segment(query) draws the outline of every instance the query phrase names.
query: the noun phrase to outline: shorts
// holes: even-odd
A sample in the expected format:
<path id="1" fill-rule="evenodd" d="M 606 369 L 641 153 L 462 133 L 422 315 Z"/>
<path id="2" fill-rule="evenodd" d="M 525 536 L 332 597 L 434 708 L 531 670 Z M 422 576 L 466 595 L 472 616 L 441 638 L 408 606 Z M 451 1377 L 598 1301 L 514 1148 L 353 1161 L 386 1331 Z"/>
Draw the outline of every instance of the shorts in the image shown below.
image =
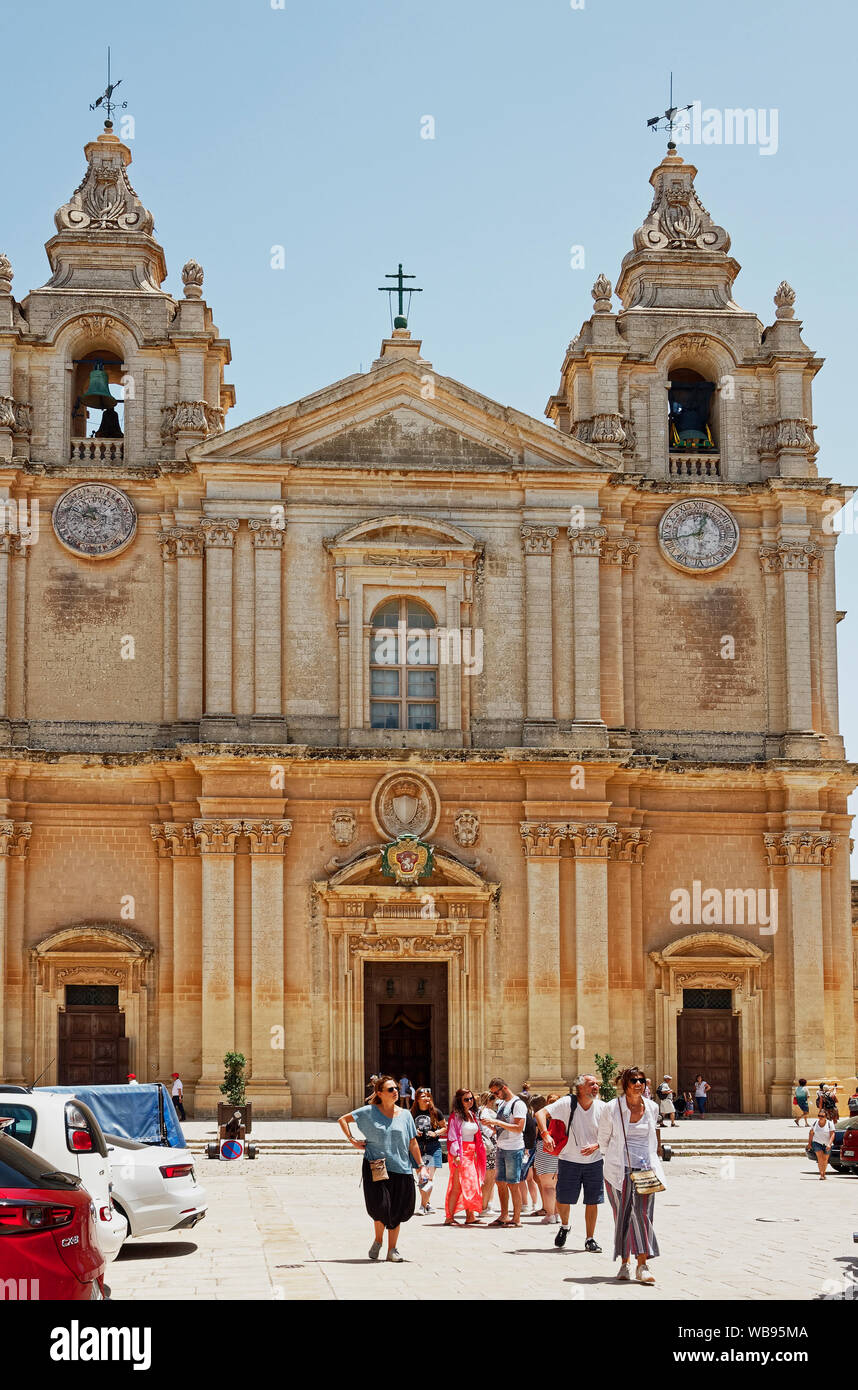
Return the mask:
<path id="1" fill-rule="evenodd" d="M 522 1166 L 525 1153 L 524 1149 L 511 1150 L 498 1147 L 496 1153 L 496 1180 L 498 1184 L 514 1184 L 520 1182 L 522 1175 Z"/>
<path id="2" fill-rule="evenodd" d="M 675 1114 L 675 1108 L 672 1100 L 664 1100 L 659 1102 L 659 1113 L 663 1116 L 669 1116 Z"/>
<path id="3" fill-rule="evenodd" d="M 829 1152 L 826 1146 L 816 1141 L 813 1141 L 811 1147 L 814 1152 Z"/>
<path id="4" fill-rule="evenodd" d="M 795 1104 L 802 1114 L 807 1115 L 809 1111 L 809 1104 L 807 1100 L 795 1099 Z"/>
<path id="5" fill-rule="evenodd" d="M 596 1205 L 604 1203 L 603 1158 L 588 1164 L 578 1163 L 561 1159 L 558 1165 L 558 1179 L 555 1192 L 556 1202 L 565 1205 L 575 1205 L 583 1188 L 584 1205 Z"/>
<path id="6" fill-rule="evenodd" d="M 547 1154 L 540 1143 L 537 1147 L 533 1168 L 537 1177 L 547 1175 L 556 1174 L 558 1169 L 558 1157 L 556 1153 Z"/>
<path id="7" fill-rule="evenodd" d="M 436 1147 L 430 1148 L 425 1151 L 421 1150 L 421 1156 L 424 1166 L 429 1169 L 433 1168 L 440 1169 L 443 1165 L 443 1152 L 439 1143 Z"/>

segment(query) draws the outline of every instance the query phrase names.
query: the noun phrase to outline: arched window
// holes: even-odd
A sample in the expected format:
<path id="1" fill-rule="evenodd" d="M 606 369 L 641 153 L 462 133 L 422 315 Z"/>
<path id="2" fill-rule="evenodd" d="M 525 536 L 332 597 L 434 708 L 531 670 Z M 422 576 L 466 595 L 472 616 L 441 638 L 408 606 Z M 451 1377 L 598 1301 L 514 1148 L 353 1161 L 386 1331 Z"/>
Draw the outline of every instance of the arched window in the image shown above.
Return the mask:
<path id="1" fill-rule="evenodd" d="M 434 616 L 428 608 L 414 599 L 402 597 L 386 600 L 373 614 L 370 659 L 370 721 L 372 729 L 434 730 L 438 728 L 438 637 Z"/>
<path id="2" fill-rule="evenodd" d="M 124 435 L 124 390 L 121 359 L 112 351 L 93 348 L 80 358 L 73 361 L 74 370 L 71 437 L 77 440 L 92 438 L 121 439 Z"/>
<path id="3" fill-rule="evenodd" d="M 713 452 L 717 450 L 717 442 L 714 437 L 710 419 L 712 399 L 717 387 L 693 369 L 680 367 L 671 369 L 669 387 L 669 448 L 671 452 Z"/>

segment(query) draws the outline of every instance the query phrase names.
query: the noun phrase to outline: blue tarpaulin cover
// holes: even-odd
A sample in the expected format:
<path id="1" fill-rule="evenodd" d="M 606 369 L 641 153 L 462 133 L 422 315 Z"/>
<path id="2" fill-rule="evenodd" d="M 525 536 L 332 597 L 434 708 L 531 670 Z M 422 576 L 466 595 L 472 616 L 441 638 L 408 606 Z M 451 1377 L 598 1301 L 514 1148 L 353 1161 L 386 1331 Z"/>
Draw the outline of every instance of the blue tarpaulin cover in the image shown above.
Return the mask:
<path id="1" fill-rule="evenodd" d="M 35 1090 L 74 1095 L 89 1106 L 105 1133 L 151 1144 L 164 1144 L 180 1148 L 186 1147 L 186 1141 L 170 1096 L 162 1082 L 113 1085 L 79 1086 L 72 1085 L 39 1087 Z"/>

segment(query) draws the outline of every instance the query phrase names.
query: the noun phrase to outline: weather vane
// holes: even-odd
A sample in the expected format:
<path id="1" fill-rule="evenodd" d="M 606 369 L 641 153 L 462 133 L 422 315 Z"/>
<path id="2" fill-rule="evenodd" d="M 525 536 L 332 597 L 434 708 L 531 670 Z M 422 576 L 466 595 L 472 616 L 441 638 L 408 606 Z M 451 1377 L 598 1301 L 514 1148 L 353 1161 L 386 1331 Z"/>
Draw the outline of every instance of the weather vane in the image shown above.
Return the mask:
<path id="1" fill-rule="evenodd" d="M 398 313 L 393 322 L 394 328 L 407 328 L 408 321 L 404 311 L 403 296 L 407 293 L 409 297 L 409 311 L 410 309 L 410 296 L 414 293 L 424 292 L 418 287 L 405 287 L 404 280 L 416 278 L 416 276 L 403 273 L 402 263 L 398 263 L 398 272 L 386 274 L 385 278 L 390 278 L 397 281 L 397 286 L 378 287 L 379 292 L 385 292 L 389 295 L 397 293 L 398 301 Z"/>
<path id="2" fill-rule="evenodd" d="M 647 127 L 654 132 L 660 130 L 667 130 L 669 135 L 668 149 L 675 149 L 674 128 L 683 124 L 676 119 L 681 112 L 692 110 L 693 103 L 680 108 L 673 107 L 673 75 L 671 71 L 670 76 L 670 86 L 669 105 L 662 116 L 655 116 L 647 120 Z"/>
<path id="3" fill-rule="evenodd" d="M 113 94 L 120 83 L 122 79 L 117 79 L 116 82 L 111 83 L 110 60 L 110 49 L 108 45 L 107 54 L 107 85 L 105 91 L 95 102 L 90 104 L 91 111 L 103 106 L 106 113 L 106 124 L 112 124 L 112 113 L 114 109 L 123 109 L 127 108 L 127 102 L 118 103 L 112 100 Z"/>

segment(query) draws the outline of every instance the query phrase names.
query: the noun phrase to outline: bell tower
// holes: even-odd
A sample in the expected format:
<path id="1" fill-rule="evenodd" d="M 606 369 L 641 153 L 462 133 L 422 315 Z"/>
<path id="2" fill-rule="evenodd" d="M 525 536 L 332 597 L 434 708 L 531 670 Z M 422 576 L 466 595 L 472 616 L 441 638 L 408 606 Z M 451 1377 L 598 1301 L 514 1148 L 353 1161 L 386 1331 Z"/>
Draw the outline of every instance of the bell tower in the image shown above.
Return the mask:
<path id="1" fill-rule="evenodd" d="M 559 428 L 615 457 L 618 469 L 653 479 L 696 479 L 743 484 L 774 478 L 813 478 L 817 476 L 811 396 L 812 380 L 822 363 L 801 339 L 801 323 L 794 318 L 795 291 L 783 280 L 775 292 L 776 318 L 768 327 L 734 300 L 733 286 L 741 266 L 730 254 L 730 237 L 705 208 L 695 188 L 697 170 L 671 147 L 650 177 L 654 200 L 623 261 L 616 291 L 621 307 L 614 312 L 611 282 L 601 274 L 593 287 L 594 311 L 566 350 L 558 393 L 550 398 L 545 412 Z"/>
<path id="2" fill-rule="evenodd" d="M 135 468 L 184 459 L 188 448 L 223 430 L 226 411 L 234 404 L 234 388 L 224 383 L 224 369 L 230 360 L 229 342 L 221 337 L 202 294 L 203 270 L 195 260 L 182 268 L 182 297 L 175 297 L 164 288 L 167 270 L 163 249 L 154 237 L 154 220 L 129 181 L 130 151 L 107 120 L 101 134 L 85 146 L 86 170 L 76 190 L 55 214 L 56 232 L 46 244 L 51 278 L 19 303 L 11 294 L 12 267 L 8 257 L 0 259 L 0 460 L 65 467 L 79 463 Z"/>

